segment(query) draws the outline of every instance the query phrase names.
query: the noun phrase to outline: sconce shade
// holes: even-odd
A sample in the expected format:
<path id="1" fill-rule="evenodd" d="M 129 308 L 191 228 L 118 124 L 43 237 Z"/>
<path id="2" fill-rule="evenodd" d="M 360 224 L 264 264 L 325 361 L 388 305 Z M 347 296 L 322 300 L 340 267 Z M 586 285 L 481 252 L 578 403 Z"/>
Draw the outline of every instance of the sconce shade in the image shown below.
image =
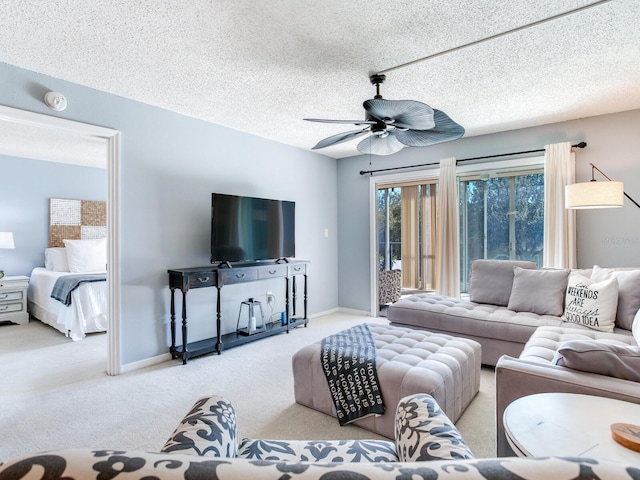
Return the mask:
<path id="1" fill-rule="evenodd" d="M 15 248 L 13 236 L 12 232 L 0 232 L 0 249 L 13 249 Z"/>
<path id="2" fill-rule="evenodd" d="M 565 208 L 570 209 L 580 209 L 609 208 L 622 207 L 624 203 L 624 195 L 623 182 L 613 181 L 588 181 L 590 182 L 577 183 L 565 186 Z"/>

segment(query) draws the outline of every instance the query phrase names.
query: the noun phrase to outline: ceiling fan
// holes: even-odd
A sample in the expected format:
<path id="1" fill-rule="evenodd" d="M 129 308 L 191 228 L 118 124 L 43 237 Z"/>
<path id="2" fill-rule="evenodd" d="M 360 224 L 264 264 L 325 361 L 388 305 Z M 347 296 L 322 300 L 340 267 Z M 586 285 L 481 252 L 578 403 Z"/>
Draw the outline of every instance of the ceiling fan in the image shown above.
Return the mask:
<path id="1" fill-rule="evenodd" d="M 370 78 L 371 83 L 376 86 L 376 94 L 374 98 L 364 101 L 363 106 L 366 112 L 364 120 L 338 120 L 307 118 L 303 120 L 315 122 L 366 125 L 364 128 L 333 135 L 318 142 L 312 149 L 321 149 L 367 135 L 367 137 L 358 143 L 357 150 L 363 154 L 386 155 L 392 154 L 407 146 L 415 147 L 426 146 L 458 139 L 464 135 L 465 129 L 454 121 L 445 113 L 421 102 L 410 100 L 385 100 L 380 94 L 380 86 L 387 77 L 383 74 L 372 74 Z"/>

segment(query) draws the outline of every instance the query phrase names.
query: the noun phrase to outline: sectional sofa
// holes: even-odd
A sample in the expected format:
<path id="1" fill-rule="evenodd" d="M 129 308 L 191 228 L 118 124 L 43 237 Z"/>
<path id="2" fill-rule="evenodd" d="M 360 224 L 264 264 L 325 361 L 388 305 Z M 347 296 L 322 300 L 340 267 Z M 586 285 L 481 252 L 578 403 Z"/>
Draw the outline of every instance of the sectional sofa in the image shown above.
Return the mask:
<path id="1" fill-rule="evenodd" d="M 469 300 L 428 294 L 416 295 L 398 301 L 388 308 L 388 317 L 392 324 L 405 326 L 474 339 L 482 345 L 482 362 L 496 367 L 496 415 L 498 456 L 514 456 L 504 434 L 503 415 L 507 406 L 517 398 L 542 392 L 563 392 L 595 395 L 640 403 L 640 268 L 594 268 L 577 270 L 551 269 L 537 269 L 533 263 L 490 260 L 475 260 L 471 270 Z"/>
<path id="2" fill-rule="evenodd" d="M 469 299 L 427 294 L 417 294 L 404 298 L 389 306 L 387 316 L 392 325 L 415 328 L 477 340 L 482 345 L 482 364 L 495 366 L 502 355 L 518 357 L 536 329 L 541 326 L 583 329 L 587 327 L 564 318 L 566 290 L 571 272 L 600 281 L 623 272 L 624 277 L 619 282 L 618 308 L 615 314 L 615 322 L 609 330 L 622 336 L 632 337 L 631 328 L 634 316 L 640 306 L 640 269 L 620 268 L 610 269 L 597 267 L 572 271 L 561 269 L 537 269 L 535 263 L 524 261 L 490 260 L 475 260 L 471 266 Z"/>

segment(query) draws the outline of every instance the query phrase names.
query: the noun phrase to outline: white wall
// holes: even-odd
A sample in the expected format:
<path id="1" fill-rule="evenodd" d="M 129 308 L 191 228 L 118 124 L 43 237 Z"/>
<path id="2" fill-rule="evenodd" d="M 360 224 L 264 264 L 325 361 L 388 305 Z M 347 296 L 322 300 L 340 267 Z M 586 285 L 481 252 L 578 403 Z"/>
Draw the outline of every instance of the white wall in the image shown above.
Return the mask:
<path id="1" fill-rule="evenodd" d="M 122 363 L 127 364 L 168 352 L 169 292 L 167 285 L 167 269 L 209 264 L 210 196 L 213 191 L 296 201 L 296 257 L 312 261 L 309 280 L 309 314 L 337 308 L 337 199 L 336 160 L 112 95 L 0 63 L 0 104 L 110 128 L 121 131 L 121 265 L 122 295 Z M 283 304 L 283 283 L 263 282 L 223 288 L 223 331 L 235 328 L 240 302 L 250 297 L 259 297 L 271 289 L 277 295 L 277 309 Z M 213 311 L 215 289 L 203 289 L 189 293 L 190 341 L 212 335 L 215 331 Z M 69 105 L 64 112 L 54 112 L 45 107 L 41 99 L 47 90 L 61 91 L 67 97 Z M 329 230 L 329 238 L 324 237 L 325 227 Z"/>
<path id="2" fill-rule="evenodd" d="M 423 148 L 407 148 L 392 156 L 361 156 L 338 160 L 339 252 L 339 303 L 342 307 L 370 311 L 369 274 L 369 200 L 368 193 L 369 175 L 359 176 L 359 171 L 435 162 L 443 158 L 454 157 L 459 159 L 543 148 L 546 144 L 568 141 L 574 144 L 584 141 L 589 145 L 584 149 L 576 149 L 576 181 L 589 181 L 591 169 L 588 163 L 593 163 L 613 179 L 625 181 L 625 191 L 640 203 L 640 109 L 625 112 L 487 135 L 463 138 L 457 141 Z M 617 209 L 579 211 L 577 215 L 578 257 L 579 267 L 599 266 L 640 266 L 640 209 L 625 199 L 625 207 Z"/>

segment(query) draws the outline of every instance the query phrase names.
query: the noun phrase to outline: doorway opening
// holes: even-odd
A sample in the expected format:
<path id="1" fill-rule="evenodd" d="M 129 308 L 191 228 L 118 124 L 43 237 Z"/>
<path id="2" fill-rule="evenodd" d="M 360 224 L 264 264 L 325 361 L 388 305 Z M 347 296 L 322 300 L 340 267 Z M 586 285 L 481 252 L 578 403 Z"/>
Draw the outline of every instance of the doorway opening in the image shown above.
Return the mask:
<path id="1" fill-rule="evenodd" d="M 120 256 L 119 247 L 120 227 L 119 217 L 120 207 L 120 179 L 119 175 L 120 155 L 120 133 L 116 130 L 22 110 L 0 105 L 0 122 L 10 126 L 28 127 L 42 132 L 44 137 L 50 137 L 57 132 L 67 137 L 71 134 L 80 137 L 89 138 L 106 143 L 105 151 L 108 183 L 107 190 L 107 263 L 108 267 L 107 282 L 109 315 L 107 337 L 107 375 L 117 375 L 122 373 L 121 356 L 120 287 Z M 38 138 L 37 134 L 32 138 Z"/>

